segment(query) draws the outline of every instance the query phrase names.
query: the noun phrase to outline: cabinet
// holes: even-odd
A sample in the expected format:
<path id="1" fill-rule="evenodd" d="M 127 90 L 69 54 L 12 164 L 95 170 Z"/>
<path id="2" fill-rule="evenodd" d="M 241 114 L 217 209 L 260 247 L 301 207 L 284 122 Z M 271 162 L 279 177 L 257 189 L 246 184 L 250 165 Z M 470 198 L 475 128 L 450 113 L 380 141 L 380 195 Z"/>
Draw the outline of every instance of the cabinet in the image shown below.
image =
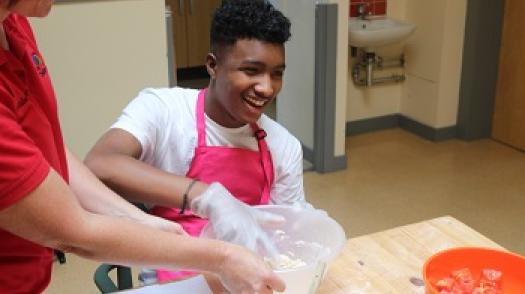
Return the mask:
<path id="1" fill-rule="evenodd" d="M 210 45 L 209 36 L 209 30 L 214 11 L 220 4 L 222 0 L 166 0 L 166 5 L 170 7 L 172 12 L 173 28 L 172 26 L 176 65 L 178 69 L 183 68 L 203 66 L 205 63 L 205 58 L 209 50 Z"/>

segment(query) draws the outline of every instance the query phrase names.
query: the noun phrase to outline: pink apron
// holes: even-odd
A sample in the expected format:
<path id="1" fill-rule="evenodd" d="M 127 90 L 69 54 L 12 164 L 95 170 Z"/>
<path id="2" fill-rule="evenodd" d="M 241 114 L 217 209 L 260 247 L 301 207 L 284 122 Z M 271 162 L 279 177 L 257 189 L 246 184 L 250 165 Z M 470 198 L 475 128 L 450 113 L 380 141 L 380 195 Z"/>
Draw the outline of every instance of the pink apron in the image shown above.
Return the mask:
<path id="1" fill-rule="evenodd" d="M 238 199 L 249 205 L 267 204 L 269 201 L 271 185 L 273 184 L 273 165 L 270 152 L 264 139 L 266 133 L 255 124 L 250 124 L 258 143 L 259 151 L 253 151 L 248 149 L 206 145 L 206 131 L 204 113 L 204 105 L 207 89 L 199 91 L 196 108 L 196 121 L 198 137 L 198 144 L 188 172 L 186 176 L 206 183 L 219 182 L 223 185 Z M 190 210 L 186 210 L 184 214 L 180 215 L 180 209 L 156 206 L 152 210 L 152 214 L 177 222 L 192 236 L 199 236 L 201 231 L 208 221 L 192 214 Z M 171 280 L 179 280 L 194 275 L 194 272 L 184 271 L 172 272 L 158 269 L 157 274 L 158 281 L 163 282 Z"/>

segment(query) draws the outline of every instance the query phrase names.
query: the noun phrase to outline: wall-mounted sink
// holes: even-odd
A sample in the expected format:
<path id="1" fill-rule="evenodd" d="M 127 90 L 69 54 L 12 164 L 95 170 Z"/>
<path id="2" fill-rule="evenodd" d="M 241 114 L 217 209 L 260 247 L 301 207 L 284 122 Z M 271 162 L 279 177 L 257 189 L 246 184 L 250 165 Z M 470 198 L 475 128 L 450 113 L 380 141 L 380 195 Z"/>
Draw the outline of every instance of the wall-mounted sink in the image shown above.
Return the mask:
<path id="1" fill-rule="evenodd" d="M 356 47 L 375 47 L 387 45 L 399 42 L 408 37 L 415 29 L 415 25 L 413 24 L 389 18 L 374 18 L 368 19 L 350 18 L 348 27 L 349 29 L 349 45 Z"/>

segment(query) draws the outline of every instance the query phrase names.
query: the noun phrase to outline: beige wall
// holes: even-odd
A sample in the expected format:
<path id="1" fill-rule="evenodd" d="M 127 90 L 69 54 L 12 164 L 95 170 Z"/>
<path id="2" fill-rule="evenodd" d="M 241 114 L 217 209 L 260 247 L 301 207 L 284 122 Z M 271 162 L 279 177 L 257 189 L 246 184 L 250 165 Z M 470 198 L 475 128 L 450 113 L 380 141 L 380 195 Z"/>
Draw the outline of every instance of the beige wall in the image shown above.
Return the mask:
<path id="1" fill-rule="evenodd" d="M 51 13 L 47 18 L 31 20 L 41 50 L 47 63 L 55 88 L 59 105 L 59 113 L 66 143 L 77 156 L 83 157 L 95 142 L 107 129 L 117 117 L 128 102 L 142 89 L 149 86 L 168 86 L 168 72 L 164 0 L 118 0 L 55 4 Z"/>
<path id="2" fill-rule="evenodd" d="M 437 102 L 438 93 L 442 50 L 442 46 L 444 38 L 444 17 L 447 0 L 434 0 L 430 1 L 406 0 L 405 13 L 406 20 L 416 25 L 416 30 L 413 35 L 409 39 L 405 48 L 407 63 L 406 69 L 407 79 L 404 85 L 402 95 L 400 112 L 404 115 L 429 126 L 435 126 L 437 119 Z"/>
<path id="3" fill-rule="evenodd" d="M 406 48 L 407 64 L 407 80 L 403 87 L 401 102 L 401 113 L 406 116 L 431 127 L 440 128 L 455 125 L 459 99 L 459 91 L 461 72 L 462 52 L 466 11 L 466 0 L 436 0 L 430 1 L 406 0 L 406 20 L 415 23 L 417 27 L 413 37 L 408 40 Z"/>
<path id="4" fill-rule="evenodd" d="M 274 0 L 273 2 L 292 22 L 292 37 L 286 45 L 286 59 L 287 67 L 283 88 L 277 100 L 277 120 L 286 127 L 307 147 L 313 149 L 314 133 L 314 121 L 315 71 L 315 7 L 317 0 Z M 323 0 L 322 3 L 338 3 L 338 21 L 336 86 L 336 103 L 334 145 L 334 156 L 340 156 L 345 154 L 345 137 L 347 90 L 348 31 L 347 27 L 349 0 Z"/>
<path id="5" fill-rule="evenodd" d="M 349 70 L 347 114 L 348 121 L 374 117 L 389 114 L 400 113 L 415 120 L 432 127 L 438 128 L 455 125 L 458 106 L 465 19 L 466 13 L 466 0 L 389 0 L 387 13 L 389 17 L 405 20 L 416 24 L 416 30 L 413 35 L 406 40 L 404 50 L 406 58 L 406 66 L 405 71 L 407 79 L 404 83 L 380 86 L 375 86 L 369 89 L 356 88 L 351 80 L 351 74 Z M 379 54 L 387 55 L 397 51 L 395 46 L 378 49 Z M 403 47 L 398 45 L 398 52 L 403 51 Z"/>
<path id="6" fill-rule="evenodd" d="M 402 84 L 391 84 L 379 85 L 368 88 L 355 86 L 352 80 L 352 66 L 355 62 L 355 58 L 348 58 L 348 71 L 347 94 L 348 96 L 346 108 L 346 117 L 347 121 L 351 121 L 397 113 L 400 111 L 400 103 L 402 88 Z M 401 20 L 405 18 L 405 0 L 388 0 L 387 13 L 390 17 Z M 400 56 L 403 51 L 403 45 L 394 45 L 377 49 L 377 54 L 386 58 L 395 58 Z M 388 76 L 394 73 L 403 73 L 402 69 L 390 69 L 375 72 L 375 76 Z M 351 47 L 347 46 L 348 55 Z"/>
<path id="7" fill-rule="evenodd" d="M 442 46 L 441 71 L 440 77 L 438 103 L 437 120 L 435 127 L 438 128 L 456 125 L 459 101 L 459 92 L 460 88 L 464 41 L 466 12 L 467 10 L 467 0 L 455 1 L 448 0 L 445 12 L 444 40 Z"/>
<path id="8" fill-rule="evenodd" d="M 277 121 L 284 126 L 301 141 L 304 146 L 312 150 L 314 146 L 314 116 L 315 78 L 314 74 L 315 62 L 315 4 L 313 0 L 306 1 L 286 0 L 275 0 L 277 7 L 291 20 L 291 31 L 292 37 L 286 44 L 286 63 L 287 67 L 284 78 L 284 84 L 276 102 L 277 104 Z"/>

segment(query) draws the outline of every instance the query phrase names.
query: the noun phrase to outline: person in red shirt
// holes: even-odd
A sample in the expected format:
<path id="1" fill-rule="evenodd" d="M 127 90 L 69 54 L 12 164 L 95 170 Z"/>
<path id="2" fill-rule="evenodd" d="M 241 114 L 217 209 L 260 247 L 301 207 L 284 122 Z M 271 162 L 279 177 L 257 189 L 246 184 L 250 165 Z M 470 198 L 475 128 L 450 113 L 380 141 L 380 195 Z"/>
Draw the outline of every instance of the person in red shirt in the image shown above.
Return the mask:
<path id="1" fill-rule="evenodd" d="M 273 289 L 280 291 L 284 290 L 284 284 L 261 259 L 242 247 L 220 241 L 195 239 L 185 236 L 179 225 L 144 213 L 121 198 L 101 183 L 64 145 L 58 118 L 56 99 L 45 62 L 38 49 L 26 16 L 46 17 L 53 5 L 53 0 L 0 0 L 0 120 L 0 293 L 40 293 L 45 290 L 50 280 L 53 252 L 52 248 L 74 253 L 87 258 L 114 263 L 153 267 L 182 267 L 215 273 L 226 288 L 235 293 L 271 293 Z"/>

